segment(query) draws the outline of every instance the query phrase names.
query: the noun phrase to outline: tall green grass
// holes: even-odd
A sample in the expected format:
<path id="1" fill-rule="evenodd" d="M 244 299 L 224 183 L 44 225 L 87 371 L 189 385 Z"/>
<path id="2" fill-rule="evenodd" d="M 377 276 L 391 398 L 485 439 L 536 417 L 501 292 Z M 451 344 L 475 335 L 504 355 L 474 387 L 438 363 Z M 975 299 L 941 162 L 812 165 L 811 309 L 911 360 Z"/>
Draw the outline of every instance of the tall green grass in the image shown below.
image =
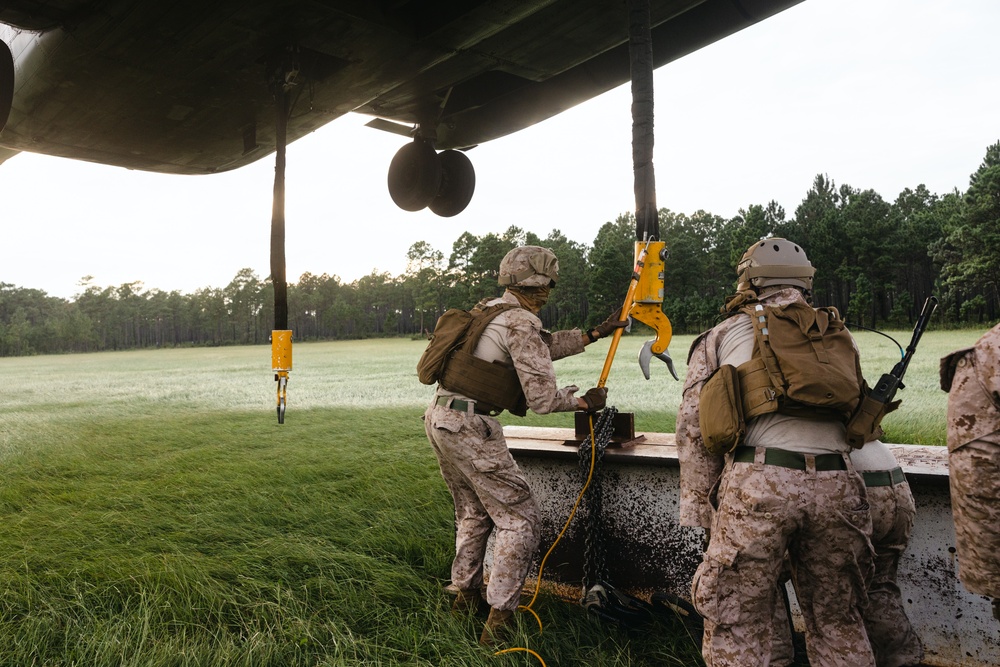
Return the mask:
<path id="1" fill-rule="evenodd" d="M 445 592 L 453 549 L 453 506 L 423 432 L 420 415 L 433 390 L 416 382 L 413 366 L 422 346 L 402 340 L 297 346 L 285 424 L 277 425 L 267 349 L 171 350 L 0 360 L 0 378 L 8 389 L 0 399 L 0 456 L 5 472 L 0 495 L 0 665 L 205 665 L 525 665 L 537 662 L 524 652 L 497 657 L 475 644 L 483 620 L 451 617 Z M 535 606 L 545 625 L 543 634 L 526 614 L 514 645 L 532 648 L 551 665 L 696 665 L 698 650 L 679 625 L 664 622 L 648 637 L 631 637 L 589 619 L 579 607 L 543 595 Z"/>
<path id="2" fill-rule="evenodd" d="M 291 665 L 529 665 L 537 662 L 525 652 L 495 657 L 475 644 L 481 621 L 451 617 L 444 592 L 453 548 L 452 504 L 424 435 L 420 415 L 434 390 L 417 382 L 414 367 L 423 342 L 380 340 L 296 345 L 286 424 L 277 425 L 268 350 L 263 347 L 166 350 L 0 360 L 0 460 L 4 468 L 0 510 L 0 666 Z M 578 607 L 543 595 L 536 607 L 546 626 L 541 635 L 531 617 L 522 616 L 516 644 L 537 651 L 549 665 L 698 665 L 697 647 L 678 625 L 665 621 L 646 636 L 628 636 L 588 618 Z M 888 418 L 889 441 L 943 443 L 946 397 L 936 386 L 937 359 L 945 353 L 973 342 L 981 332 L 933 332 L 926 334 L 907 376 L 903 408 Z M 672 431 L 681 387 L 655 359 L 650 381 L 644 381 L 635 361 L 642 337 L 624 338 L 608 382 L 611 404 L 635 414 L 639 430 Z M 608 347 L 599 342 L 581 355 L 556 362 L 561 384 L 595 385 Z M 889 341 L 864 332 L 858 336 L 869 380 L 892 367 L 899 355 Z M 549 426 L 572 426 L 571 414 L 503 419 Z M 682 379 L 690 337 L 677 337 L 670 347 Z M 895 334 L 904 346 L 910 332 Z"/>

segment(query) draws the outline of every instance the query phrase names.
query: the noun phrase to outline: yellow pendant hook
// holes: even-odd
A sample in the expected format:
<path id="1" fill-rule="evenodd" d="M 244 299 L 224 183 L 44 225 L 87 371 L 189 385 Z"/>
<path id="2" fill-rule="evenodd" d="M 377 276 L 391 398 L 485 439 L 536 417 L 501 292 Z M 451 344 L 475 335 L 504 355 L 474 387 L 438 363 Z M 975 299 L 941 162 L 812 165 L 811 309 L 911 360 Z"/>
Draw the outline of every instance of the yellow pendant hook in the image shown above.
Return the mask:
<path id="1" fill-rule="evenodd" d="M 272 354 L 272 366 L 277 384 L 277 409 L 278 423 L 283 425 L 287 398 L 287 384 L 292 365 L 292 330 L 273 330 L 271 334 Z"/>

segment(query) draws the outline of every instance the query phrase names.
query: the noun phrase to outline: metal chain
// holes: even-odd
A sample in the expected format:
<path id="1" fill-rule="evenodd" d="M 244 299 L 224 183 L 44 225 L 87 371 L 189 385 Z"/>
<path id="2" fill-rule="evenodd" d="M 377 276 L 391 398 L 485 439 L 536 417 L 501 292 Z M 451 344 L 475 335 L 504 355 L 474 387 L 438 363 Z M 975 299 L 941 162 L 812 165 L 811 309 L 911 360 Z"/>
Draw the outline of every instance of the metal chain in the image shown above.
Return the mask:
<path id="1" fill-rule="evenodd" d="M 582 502 L 585 512 L 583 518 L 584 543 L 585 541 L 582 585 L 584 596 L 591 587 L 604 579 L 606 571 L 606 552 L 604 535 L 600 528 L 602 509 L 602 499 L 603 456 L 613 434 L 614 426 L 614 418 L 618 411 L 615 407 L 609 406 L 602 411 L 594 428 L 594 468 L 590 483 Z M 582 477 L 585 483 L 590 470 L 592 446 L 589 438 L 580 443 L 579 458 Z"/>

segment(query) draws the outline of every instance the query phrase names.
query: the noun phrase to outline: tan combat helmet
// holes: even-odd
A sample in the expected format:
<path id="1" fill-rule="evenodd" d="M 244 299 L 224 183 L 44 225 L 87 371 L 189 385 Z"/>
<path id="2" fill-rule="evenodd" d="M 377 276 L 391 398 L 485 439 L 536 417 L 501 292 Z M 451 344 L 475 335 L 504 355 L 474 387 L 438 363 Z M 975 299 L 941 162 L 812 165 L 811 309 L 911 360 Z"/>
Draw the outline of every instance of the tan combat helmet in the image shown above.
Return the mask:
<path id="1" fill-rule="evenodd" d="M 769 238 L 751 245 L 743 255 L 737 267 L 738 278 L 737 289 L 741 291 L 746 289 L 780 285 L 789 285 L 799 287 L 807 291 L 812 290 L 812 280 L 815 270 L 801 247 L 783 238 Z"/>
<path id="2" fill-rule="evenodd" d="M 551 250 L 538 246 L 525 245 L 515 248 L 509 252 L 500 263 L 499 270 L 498 284 L 507 287 L 531 287 L 554 286 L 558 278 L 558 260 Z"/>

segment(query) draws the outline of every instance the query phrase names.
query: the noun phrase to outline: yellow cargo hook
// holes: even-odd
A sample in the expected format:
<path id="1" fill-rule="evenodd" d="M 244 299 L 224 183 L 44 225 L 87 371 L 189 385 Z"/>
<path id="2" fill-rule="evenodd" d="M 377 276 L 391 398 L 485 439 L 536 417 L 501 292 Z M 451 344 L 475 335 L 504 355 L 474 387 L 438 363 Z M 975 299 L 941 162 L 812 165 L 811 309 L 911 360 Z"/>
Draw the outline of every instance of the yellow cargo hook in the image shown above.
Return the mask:
<path id="1" fill-rule="evenodd" d="M 272 354 L 272 367 L 277 383 L 277 415 L 279 424 L 283 424 L 287 400 L 287 384 L 292 366 L 292 330 L 275 330 L 271 332 Z"/>
<path id="2" fill-rule="evenodd" d="M 639 354 L 639 363 L 646 379 L 650 379 L 649 362 L 653 355 L 664 361 L 674 378 L 678 379 L 672 360 L 667 350 L 672 334 L 671 324 L 662 310 L 665 255 L 665 242 L 648 240 L 637 242 L 635 246 L 635 264 L 620 316 L 622 320 L 633 317 L 653 328 L 657 334 L 656 339 L 645 343 Z M 622 332 L 622 328 L 616 328 L 614 333 L 597 387 L 605 386 Z"/>
<path id="3" fill-rule="evenodd" d="M 672 337 L 672 325 L 663 311 L 666 247 L 663 241 L 651 241 L 645 244 L 647 251 L 642 272 L 634 293 L 630 315 L 635 319 L 653 328 L 656 333 L 656 338 L 645 343 L 639 354 L 639 364 L 646 380 L 650 378 L 650 359 L 654 356 L 666 363 L 669 371 L 675 380 L 679 379 L 667 349 Z"/>

